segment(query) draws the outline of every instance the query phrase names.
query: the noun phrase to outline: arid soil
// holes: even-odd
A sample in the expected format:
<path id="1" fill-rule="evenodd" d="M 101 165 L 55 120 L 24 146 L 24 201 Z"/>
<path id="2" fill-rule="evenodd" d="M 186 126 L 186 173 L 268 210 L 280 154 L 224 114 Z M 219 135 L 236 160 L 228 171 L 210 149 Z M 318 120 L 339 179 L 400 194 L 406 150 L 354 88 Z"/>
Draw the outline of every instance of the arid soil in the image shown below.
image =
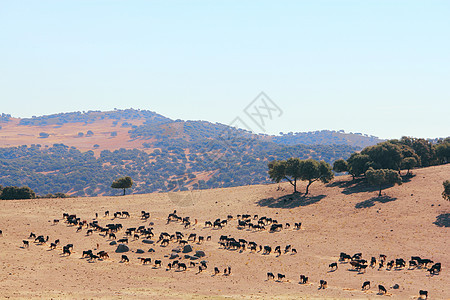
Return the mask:
<path id="1" fill-rule="evenodd" d="M 448 271 L 450 266 L 449 242 L 450 238 L 449 221 L 442 216 L 437 226 L 437 217 L 450 213 L 450 203 L 441 198 L 442 182 L 450 177 L 450 165 L 415 170 L 409 182 L 383 190 L 384 196 L 378 199 L 376 189 L 365 185 L 354 185 L 348 177 L 339 177 L 327 185 L 313 183 L 309 196 L 291 195 L 292 189 L 288 183 L 189 192 L 109 197 L 7 201 L 0 201 L 0 230 L 4 231 L 0 239 L 0 298 L 59 298 L 82 299 L 101 298 L 144 299 L 382 299 L 387 297 L 398 299 L 418 299 L 419 290 L 427 290 L 431 299 L 450 299 L 450 279 Z M 87 236 L 87 228 L 76 233 L 76 227 L 67 225 L 62 218 L 64 212 L 76 215 L 91 223 L 99 213 L 98 222 L 101 226 L 111 223 L 122 223 L 124 228 L 116 234 L 119 239 L 125 236 L 125 228 L 143 226 L 154 228 L 155 236 L 150 244 L 143 243 L 143 237 L 129 242 L 130 251 L 125 253 L 130 259 L 130 263 L 119 263 L 122 253 L 115 253 L 117 246 L 110 245 L 111 240 L 97 232 Z M 198 266 L 182 271 L 165 269 L 170 260 L 168 256 L 177 245 L 174 241 L 165 248 L 155 241 L 162 231 L 172 234 L 179 230 L 187 236 L 190 232 L 212 239 L 201 244 L 190 242 L 194 250 L 204 250 L 206 257 L 193 261 L 206 260 L 209 268 L 198 275 Z M 412 255 L 443 263 L 440 275 L 431 276 L 425 269 L 387 269 L 369 268 L 364 273 L 353 270 L 350 264 L 338 261 L 340 252 L 351 254 L 361 252 L 366 260 L 384 253 L 388 260 L 403 258 L 408 262 Z M 227 235 L 264 245 L 284 247 L 289 244 L 297 250 L 297 254 L 264 255 L 260 252 L 226 250 L 218 244 L 220 235 Z M 284 224 L 302 222 L 302 230 L 284 229 L 280 232 L 258 231 L 237 228 L 237 214 L 247 214 L 271 217 Z M 167 215 L 175 210 L 182 217 L 189 216 L 197 224 L 185 229 L 181 223 L 173 222 L 166 224 Z M 109 259 L 93 261 L 82 257 L 82 250 L 108 251 Z M 222 229 L 204 228 L 205 221 L 223 220 L 230 214 L 235 217 Z M 142 265 L 138 257 L 148 257 L 162 260 L 162 268 L 154 268 L 154 264 Z M 50 237 L 47 243 L 39 245 L 29 238 L 30 232 Z M 112 212 L 129 211 L 131 218 L 104 217 L 105 210 Z M 267 280 L 267 272 L 286 274 L 284 281 Z M 62 246 L 69 243 L 75 245 L 71 256 L 62 256 Z M 150 220 L 140 220 L 141 210 L 151 212 Z M 299 274 L 309 276 L 309 284 L 299 284 Z M 48 245 L 56 239 L 62 240 L 57 249 L 51 250 Z M 367 291 L 361 291 L 362 282 L 371 281 L 371 288 Z M 378 295 L 379 283 L 387 288 L 387 295 Z M 330 272 L 329 263 L 338 262 L 337 271 Z M 319 289 L 319 280 L 327 280 L 327 289 Z M 223 268 L 232 267 L 231 275 L 223 275 Z M 23 240 L 30 241 L 29 248 L 23 247 Z M 222 273 L 214 275 L 214 267 L 218 267 Z M 191 262 L 181 252 L 183 262 Z M 136 253 L 137 249 L 145 250 L 143 254 Z M 53 219 L 60 219 L 59 223 L 53 224 Z M 303 182 L 299 191 L 305 191 Z M 156 252 L 147 252 L 151 247 Z"/>

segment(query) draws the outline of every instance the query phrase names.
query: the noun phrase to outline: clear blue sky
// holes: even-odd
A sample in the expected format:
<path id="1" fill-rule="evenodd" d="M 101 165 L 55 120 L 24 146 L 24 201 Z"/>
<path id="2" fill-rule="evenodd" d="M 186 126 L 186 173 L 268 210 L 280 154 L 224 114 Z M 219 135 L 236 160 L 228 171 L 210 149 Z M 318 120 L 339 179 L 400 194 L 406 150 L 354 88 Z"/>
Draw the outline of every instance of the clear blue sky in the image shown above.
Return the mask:
<path id="1" fill-rule="evenodd" d="M 262 132 L 249 121 L 243 110 L 262 90 L 284 111 L 281 116 L 268 121 L 265 128 L 267 133 L 331 129 L 372 134 L 384 138 L 398 138 L 404 135 L 420 137 L 450 136 L 450 1 L 376 0 L 330 1 L 224 1 L 129 1 L 121 0 L 33 1 L 0 0 L 0 111 L 18 117 L 25 117 L 62 112 L 130 108 L 150 109 L 173 119 L 207 120 L 227 124 L 239 115 L 256 132 Z"/>

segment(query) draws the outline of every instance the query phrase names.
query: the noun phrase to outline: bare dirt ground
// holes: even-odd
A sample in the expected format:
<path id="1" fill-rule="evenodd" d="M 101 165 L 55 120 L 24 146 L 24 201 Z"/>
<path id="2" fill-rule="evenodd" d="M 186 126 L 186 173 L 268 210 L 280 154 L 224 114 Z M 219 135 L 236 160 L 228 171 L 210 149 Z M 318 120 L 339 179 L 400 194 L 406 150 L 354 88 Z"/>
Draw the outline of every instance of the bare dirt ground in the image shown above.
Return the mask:
<path id="1" fill-rule="evenodd" d="M 311 194 L 307 197 L 289 195 L 291 188 L 290 184 L 274 185 L 263 185 L 191 192 L 89 198 L 0 201 L 0 229 L 4 232 L 0 239 L 0 298 L 57 298 L 86 299 L 91 298 L 182 299 L 382 299 L 387 297 L 398 299 L 418 299 L 420 289 L 429 291 L 429 299 L 450 299 L 450 280 L 448 274 L 450 263 L 449 244 L 450 236 L 449 227 L 433 225 L 439 215 L 450 213 L 450 203 L 441 198 L 442 182 L 450 177 L 450 165 L 414 170 L 415 176 L 409 182 L 384 190 L 385 196 L 377 199 L 377 191 L 369 187 L 350 185 L 348 177 L 340 177 L 327 186 L 316 183 L 311 186 Z M 77 234 L 76 227 L 66 225 L 62 219 L 63 212 L 74 214 L 91 223 L 98 212 L 100 226 L 110 223 L 122 223 L 124 228 L 143 225 L 154 228 L 153 244 L 142 243 L 142 239 L 130 240 L 129 263 L 119 263 L 122 254 L 115 253 L 116 247 L 108 244 L 112 241 L 96 232 L 87 237 L 85 228 Z M 201 244 L 190 242 L 194 250 L 204 250 L 209 268 L 198 275 L 198 267 L 182 271 L 165 269 L 170 260 L 168 256 L 178 244 L 172 243 L 165 248 L 155 241 L 163 230 L 172 234 L 178 231 L 213 237 Z M 338 269 L 331 273 L 328 264 L 338 261 L 340 251 L 351 254 L 362 252 L 365 260 L 383 253 L 389 260 L 401 257 L 408 261 L 412 255 L 443 263 L 441 274 L 432 276 L 424 269 L 367 269 L 365 273 L 354 271 L 348 263 L 338 262 Z M 283 246 L 290 244 L 297 249 L 298 254 L 266 255 L 256 252 L 223 249 L 218 243 L 221 234 L 256 242 L 258 245 Z M 236 214 L 247 214 L 276 218 L 280 224 L 302 222 L 302 230 L 284 229 L 280 232 L 258 231 L 237 228 Z M 167 215 L 176 209 L 179 216 L 199 220 L 196 225 L 186 229 L 179 223 L 166 224 Z M 108 251 L 110 259 L 91 261 L 81 257 L 83 250 Z M 204 222 L 225 219 L 229 213 L 235 217 L 224 229 L 204 228 Z M 148 257 L 162 260 L 162 268 L 141 264 L 137 257 Z M 38 245 L 28 239 L 30 232 L 49 237 L 49 243 Z M 130 212 L 131 218 L 103 217 L 106 210 Z M 267 279 L 267 272 L 286 274 L 286 279 L 282 282 Z M 62 256 L 61 245 L 75 244 L 72 256 Z M 56 239 L 61 239 L 62 244 L 52 251 L 48 245 Z M 299 284 L 299 274 L 309 276 L 310 284 Z M 146 221 L 140 219 L 141 210 L 150 211 L 151 217 Z M 388 295 L 378 295 L 378 284 L 385 285 Z M 371 290 L 361 291 L 362 282 L 371 281 Z M 320 279 L 328 281 L 328 288 L 318 290 Z M 223 275 L 223 269 L 228 266 L 232 267 L 232 275 Z M 28 249 L 22 246 L 23 239 L 31 241 Z M 213 267 L 218 267 L 222 273 L 214 276 Z M 118 239 L 126 235 L 123 230 L 117 233 Z M 60 219 L 59 224 L 53 225 L 53 219 Z M 143 254 L 135 253 L 137 249 L 145 250 Z M 396 284 L 400 285 L 398 289 L 391 288 Z M 152 247 L 156 252 L 147 252 Z M 187 264 L 191 260 L 182 258 Z"/>

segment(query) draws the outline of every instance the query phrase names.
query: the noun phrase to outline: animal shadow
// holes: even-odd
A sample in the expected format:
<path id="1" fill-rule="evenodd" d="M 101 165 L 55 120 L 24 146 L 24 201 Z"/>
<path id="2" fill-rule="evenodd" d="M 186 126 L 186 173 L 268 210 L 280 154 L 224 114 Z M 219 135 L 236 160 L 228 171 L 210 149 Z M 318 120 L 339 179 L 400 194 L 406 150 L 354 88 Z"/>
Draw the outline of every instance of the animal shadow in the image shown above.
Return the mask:
<path id="1" fill-rule="evenodd" d="M 289 209 L 298 207 L 303 206 L 307 206 L 318 202 L 327 196 L 325 195 L 309 196 L 305 196 L 298 193 L 294 193 L 296 194 L 291 194 L 275 198 L 272 197 L 270 198 L 261 199 L 256 202 L 258 206 L 273 208 L 284 208 Z"/>
<path id="2" fill-rule="evenodd" d="M 355 205 L 355 208 L 359 209 L 364 208 L 368 208 L 373 206 L 377 203 L 375 202 L 386 203 L 391 202 L 397 200 L 397 198 L 393 197 L 386 196 L 383 196 L 379 197 L 374 197 L 370 199 L 360 202 Z"/>

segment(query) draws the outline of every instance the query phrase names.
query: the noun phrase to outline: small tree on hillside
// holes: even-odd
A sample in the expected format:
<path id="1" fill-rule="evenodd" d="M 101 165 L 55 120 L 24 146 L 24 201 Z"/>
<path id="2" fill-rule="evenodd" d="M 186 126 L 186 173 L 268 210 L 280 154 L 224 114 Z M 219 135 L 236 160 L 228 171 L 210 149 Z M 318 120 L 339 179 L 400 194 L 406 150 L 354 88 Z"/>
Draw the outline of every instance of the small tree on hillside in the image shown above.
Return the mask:
<path id="1" fill-rule="evenodd" d="M 324 161 L 317 161 L 313 159 L 308 159 L 301 162 L 300 175 L 301 180 L 308 181 L 305 194 L 306 196 L 309 192 L 309 188 L 311 184 L 317 181 L 320 181 L 324 183 L 327 183 L 333 179 L 334 175 L 332 169 L 330 165 Z"/>
<path id="2" fill-rule="evenodd" d="M 443 198 L 449 201 L 450 201 L 450 181 L 448 180 L 447 180 L 443 182 L 444 190 L 442 193 Z"/>
<path id="3" fill-rule="evenodd" d="M 348 172 L 352 175 L 353 179 L 365 173 L 369 167 L 370 161 L 370 157 L 367 155 L 362 154 L 358 153 L 353 153 L 348 159 L 347 161 L 348 165 Z"/>
<path id="4" fill-rule="evenodd" d="M 300 177 L 300 172 L 299 174 L 300 168 L 301 160 L 297 158 L 290 158 L 286 161 L 273 161 L 268 164 L 269 168 L 268 173 L 271 180 L 278 183 L 284 179 L 288 181 L 294 188 L 294 193 L 297 193 L 296 185 L 297 181 Z"/>
<path id="5" fill-rule="evenodd" d="M 414 168 L 418 165 L 416 158 L 412 157 L 407 157 L 403 159 L 401 165 L 402 169 L 407 169 L 407 176 L 410 175 L 410 170 Z"/>
<path id="6" fill-rule="evenodd" d="M 133 184 L 131 177 L 127 176 L 122 178 L 117 179 L 112 183 L 111 188 L 122 189 L 123 189 L 123 195 L 127 194 L 126 193 L 126 189 L 129 188 L 131 188 Z"/>
<path id="7" fill-rule="evenodd" d="M 381 192 L 383 188 L 383 186 L 388 185 L 396 184 L 401 185 L 402 181 L 400 176 L 398 172 L 390 169 L 380 169 L 374 170 L 373 168 L 369 168 L 366 172 L 366 177 L 369 183 L 369 184 L 378 186 L 379 188 L 379 195 L 377 196 L 381 197 Z"/>
<path id="8" fill-rule="evenodd" d="M 348 162 L 343 159 L 338 159 L 340 160 L 336 160 L 333 165 L 333 170 L 338 173 L 345 172 L 349 171 L 348 170 Z"/>

